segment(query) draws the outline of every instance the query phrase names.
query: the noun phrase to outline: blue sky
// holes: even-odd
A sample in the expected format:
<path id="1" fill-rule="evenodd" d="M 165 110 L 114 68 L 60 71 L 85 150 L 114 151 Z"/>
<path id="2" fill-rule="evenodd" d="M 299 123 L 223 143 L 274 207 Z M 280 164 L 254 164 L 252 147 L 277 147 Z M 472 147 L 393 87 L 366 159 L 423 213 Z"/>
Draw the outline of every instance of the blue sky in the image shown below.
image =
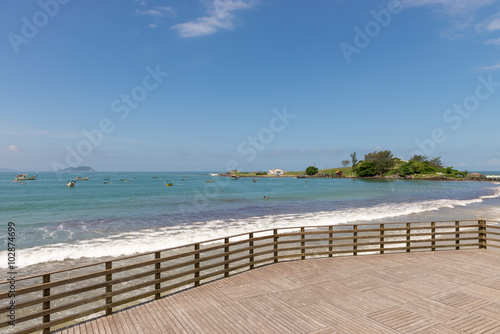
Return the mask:
<path id="1" fill-rule="evenodd" d="M 321 168 L 338 166 L 354 151 L 360 157 L 375 150 L 388 149 L 401 159 L 417 153 L 432 157 L 441 156 L 445 164 L 468 170 L 500 170 L 500 52 L 500 1 L 490 0 L 311 1 L 279 0 L 120 0 L 100 1 L 52 0 L 30 1 L 4 0 L 0 6 L 0 167 L 24 171 L 50 171 L 60 166 L 89 165 L 98 170 L 158 170 L 221 171 L 233 166 L 243 170 L 266 170 L 272 168 L 303 170 L 312 163 Z"/>

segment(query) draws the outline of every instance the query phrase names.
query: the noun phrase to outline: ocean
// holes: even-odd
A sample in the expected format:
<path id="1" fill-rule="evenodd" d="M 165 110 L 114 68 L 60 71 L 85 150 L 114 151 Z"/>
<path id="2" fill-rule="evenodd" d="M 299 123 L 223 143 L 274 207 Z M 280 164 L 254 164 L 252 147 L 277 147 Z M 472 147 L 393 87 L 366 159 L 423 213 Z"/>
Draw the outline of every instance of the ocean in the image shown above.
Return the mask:
<path id="1" fill-rule="evenodd" d="M 54 173 L 39 173 L 36 181 L 13 182 L 15 175 L 11 173 L 0 173 L 0 212 L 3 234 L 0 268 L 5 272 L 7 267 L 7 230 L 9 221 L 16 226 L 16 262 L 20 276 L 59 269 L 77 264 L 96 262 L 106 258 L 145 252 L 242 233 L 278 227 L 330 225 L 363 222 L 394 222 L 483 219 L 500 221 L 500 182 L 452 181 L 329 179 L 261 178 L 254 183 L 250 177 L 234 180 L 211 173 L 191 172 L 93 172 L 80 174 L 68 173 L 61 177 Z M 65 182 L 78 176 L 89 177 L 89 181 L 77 181 L 75 188 L 68 188 Z M 487 172 L 488 176 L 500 173 Z"/>

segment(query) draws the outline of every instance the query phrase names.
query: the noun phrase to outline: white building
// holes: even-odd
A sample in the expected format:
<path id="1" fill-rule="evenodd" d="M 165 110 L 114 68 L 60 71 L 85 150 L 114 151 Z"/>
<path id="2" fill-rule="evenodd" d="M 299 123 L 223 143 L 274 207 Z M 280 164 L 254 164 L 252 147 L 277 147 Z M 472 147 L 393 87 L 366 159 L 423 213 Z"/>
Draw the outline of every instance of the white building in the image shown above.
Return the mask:
<path id="1" fill-rule="evenodd" d="M 281 169 L 273 169 L 269 170 L 268 174 L 271 175 L 280 176 L 285 175 L 285 171 Z"/>

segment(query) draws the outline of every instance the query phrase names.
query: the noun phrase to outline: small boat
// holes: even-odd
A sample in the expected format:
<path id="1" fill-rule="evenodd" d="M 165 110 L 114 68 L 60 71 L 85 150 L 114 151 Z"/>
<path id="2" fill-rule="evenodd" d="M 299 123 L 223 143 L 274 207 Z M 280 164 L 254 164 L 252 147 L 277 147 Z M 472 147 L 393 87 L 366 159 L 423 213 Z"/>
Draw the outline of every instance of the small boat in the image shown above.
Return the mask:
<path id="1" fill-rule="evenodd" d="M 212 180 L 206 181 L 204 182 L 206 183 L 210 183 L 214 182 L 213 178 Z"/>
<path id="2" fill-rule="evenodd" d="M 104 184 L 108 184 L 108 182 L 103 182 Z"/>
<path id="3" fill-rule="evenodd" d="M 120 179 L 120 181 L 125 181 L 126 183 L 127 179 Z"/>
<path id="4" fill-rule="evenodd" d="M 35 180 L 37 176 L 38 175 L 29 176 L 26 174 L 19 174 L 21 175 L 17 175 L 15 178 L 16 181 L 22 181 L 31 180 Z"/>
<path id="5" fill-rule="evenodd" d="M 75 177 L 75 181 L 84 181 L 89 180 L 89 177 L 83 177 L 85 178 L 80 177 L 77 177 L 76 179 Z"/>
<path id="6" fill-rule="evenodd" d="M 240 177 L 237 175 L 232 175 L 231 178 L 231 180 L 238 180 Z"/>
<path id="7" fill-rule="evenodd" d="M 75 187 L 75 181 L 69 181 L 68 179 L 67 186 L 69 188 Z"/>
<path id="8" fill-rule="evenodd" d="M 253 178 L 252 181 L 258 181 L 260 179 L 256 178 Z"/>
<path id="9" fill-rule="evenodd" d="M 166 186 L 173 186 L 173 183 L 167 183 Z"/>
<path id="10" fill-rule="evenodd" d="M 151 177 L 154 179 L 155 179 L 159 178 L 156 176 Z"/>

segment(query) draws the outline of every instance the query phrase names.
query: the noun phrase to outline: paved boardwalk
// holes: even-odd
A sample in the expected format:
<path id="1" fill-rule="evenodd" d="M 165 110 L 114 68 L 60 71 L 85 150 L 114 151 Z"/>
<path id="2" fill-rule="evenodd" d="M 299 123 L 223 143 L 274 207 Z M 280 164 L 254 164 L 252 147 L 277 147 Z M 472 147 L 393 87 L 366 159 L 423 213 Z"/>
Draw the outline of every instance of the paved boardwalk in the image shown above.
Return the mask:
<path id="1" fill-rule="evenodd" d="M 214 282 L 108 316 L 62 330 L 63 334 L 90 333 L 111 333 L 115 334 L 138 333 L 357 333 L 500 333 L 500 252 L 485 250 L 468 250 L 464 251 L 453 251 L 340 257 L 280 263 L 260 268 Z"/>

